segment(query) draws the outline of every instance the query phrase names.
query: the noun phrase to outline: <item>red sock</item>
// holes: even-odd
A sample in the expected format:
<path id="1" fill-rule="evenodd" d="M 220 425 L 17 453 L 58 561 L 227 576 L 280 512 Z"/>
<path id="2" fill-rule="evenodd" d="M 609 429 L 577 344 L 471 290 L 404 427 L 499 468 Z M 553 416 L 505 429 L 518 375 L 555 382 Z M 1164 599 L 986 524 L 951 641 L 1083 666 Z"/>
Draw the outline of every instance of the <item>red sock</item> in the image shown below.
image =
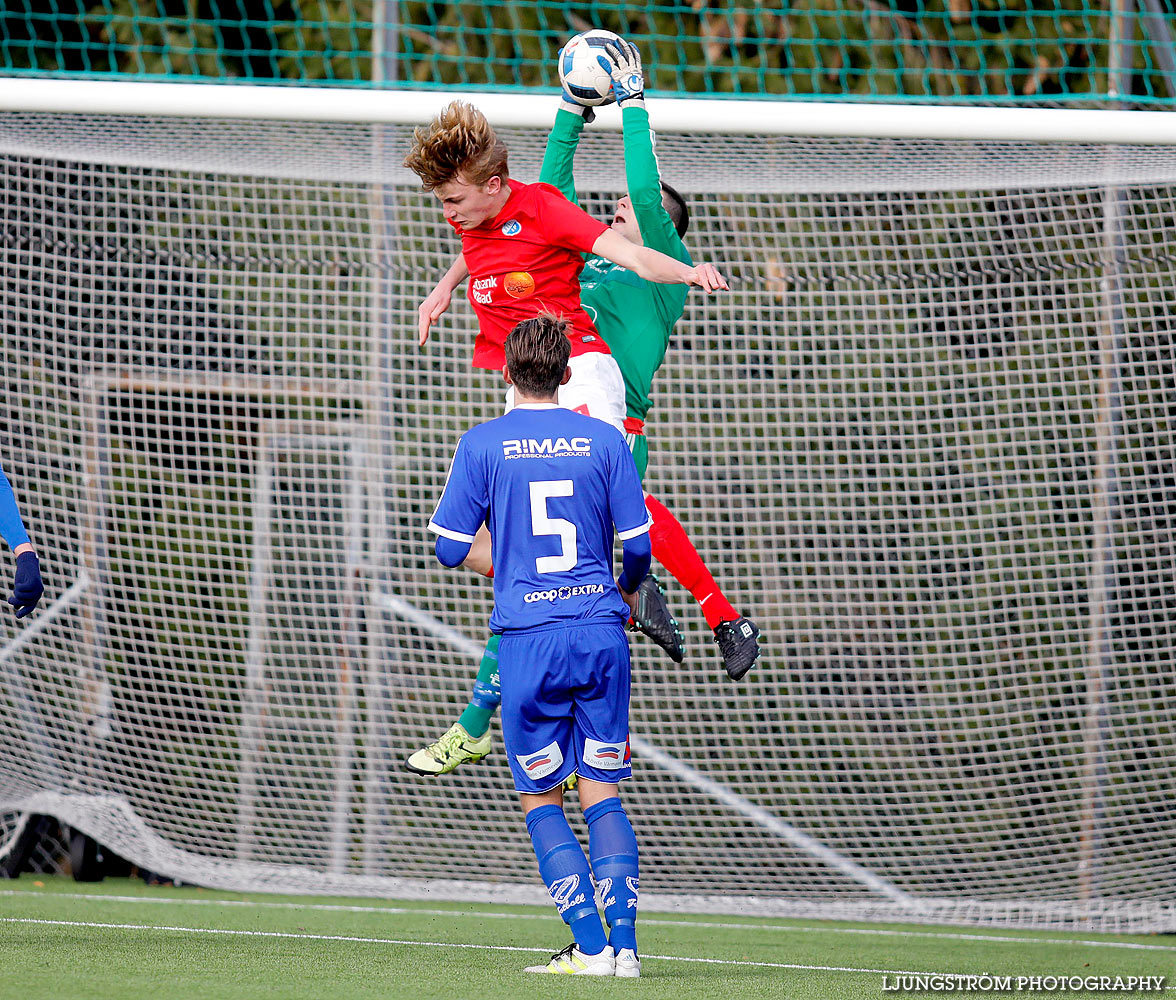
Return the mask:
<path id="1" fill-rule="evenodd" d="M 647 495 L 644 501 L 653 521 L 650 536 L 653 555 L 695 598 L 703 612 L 709 627 L 713 630 L 722 621 L 733 621 L 740 616 L 725 598 L 681 525 L 670 511 L 654 497 Z"/>

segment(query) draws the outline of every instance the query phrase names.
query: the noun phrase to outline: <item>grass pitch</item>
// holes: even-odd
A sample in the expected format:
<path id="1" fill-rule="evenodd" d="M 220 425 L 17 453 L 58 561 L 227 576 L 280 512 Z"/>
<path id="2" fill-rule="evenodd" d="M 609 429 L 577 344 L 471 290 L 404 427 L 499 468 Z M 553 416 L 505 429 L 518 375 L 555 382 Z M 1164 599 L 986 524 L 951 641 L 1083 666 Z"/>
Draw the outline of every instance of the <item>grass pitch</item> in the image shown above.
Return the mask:
<path id="1" fill-rule="evenodd" d="M 540 977 L 521 972 L 524 966 L 540 963 L 570 940 L 566 928 L 549 908 L 246 895 L 191 888 L 157 888 L 124 879 L 83 886 L 63 878 L 26 877 L 0 884 L 0 996 L 90 1000 L 215 1000 L 380 998 L 384 1000 L 494 1000 L 625 996 L 645 1000 L 772 998 L 837 1000 L 891 996 L 900 974 L 1043 976 L 1166 976 L 1166 989 L 1148 996 L 1176 997 L 1176 938 L 814 922 L 644 913 L 637 922 L 643 967 L 641 980 Z M 1096 995 L 1067 989 L 1066 997 Z"/>

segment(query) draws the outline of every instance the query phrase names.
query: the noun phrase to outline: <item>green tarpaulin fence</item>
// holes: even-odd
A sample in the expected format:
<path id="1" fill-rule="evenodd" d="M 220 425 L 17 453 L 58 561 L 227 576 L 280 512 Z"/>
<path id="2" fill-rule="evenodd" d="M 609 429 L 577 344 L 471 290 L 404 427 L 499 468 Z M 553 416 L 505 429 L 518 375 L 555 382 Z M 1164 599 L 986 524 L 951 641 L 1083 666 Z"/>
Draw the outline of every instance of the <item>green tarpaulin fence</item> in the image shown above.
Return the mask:
<path id="1" fill-rule="evenodd" d="M 1173 0 L 1066 0 L 999 3 L 988 0 L 799 0 L 795 3 L 718 4 L 702 0 L 650 3 L 394 2 L 390 0 L 73 0 L 9 0 L 0 7 L 0 73 L 13 74 L 452 88 L 546 89 L 556 85 L 554 55 L 567 35 L 593 25 L 617 30 L 638 43 L 645 55 L 651 89 L 664 94 L 1025 104 L 1104 104 L 1115 98 L 1143 107 L 1176 104 Z"/>

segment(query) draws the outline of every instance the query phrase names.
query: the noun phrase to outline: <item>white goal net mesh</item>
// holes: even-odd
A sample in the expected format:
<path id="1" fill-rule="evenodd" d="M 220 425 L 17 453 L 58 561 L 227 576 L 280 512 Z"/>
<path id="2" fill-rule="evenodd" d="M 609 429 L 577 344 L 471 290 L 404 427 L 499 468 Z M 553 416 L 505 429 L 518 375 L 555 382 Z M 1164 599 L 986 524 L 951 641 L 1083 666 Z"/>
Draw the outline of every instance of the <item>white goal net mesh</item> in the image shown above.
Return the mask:
<path id="1" fill-rule="evenodd" d="M 647 905 L 794 915 L 1176 930 L 1176 344 L 1176 150 L 1147 148 L 662 135 L 658 148 L 665 177 L 689 196 L 694 222 L 687 244 L 733 279 L 730 295 L 691 298 L 655 390 L 648 487 L 680 517 L 731 600 L 763 628 L 765 657 L 741 685 L 729 682 L 691 596 L 661 572 L 689 643 L 681 667 L 635 638 L 634 779 L 624 790 L 640 843 Z M 469 693 L 492 599 L 485 580 L 437 566 L 425 528 L 460 432 L 500 411 L 498 379 L 469 368 L 473 317 L 462 299 L 426 350 L 416 347 L 416 307 L 458 247 L 434 200 L 399 166 L 410 132 L 403 128 L 6 114 L 1 117 L 4 422 L 0 454 L 40 553 L 49 592 L 36 616 L 0 634 L 0 844 L 25 813 L 51 813 L 143 867 L 202 885 L 300 892 L 544 899 L 502 753 L 434 782 L 407 773 L 401 761 L 455 720 Z M 588 208 L 602 213 L 622 191 L 619 136 L 586 137 L 576 168 Z M 505 131 L 517 178 L 536 180 L 544 133 Z"/>

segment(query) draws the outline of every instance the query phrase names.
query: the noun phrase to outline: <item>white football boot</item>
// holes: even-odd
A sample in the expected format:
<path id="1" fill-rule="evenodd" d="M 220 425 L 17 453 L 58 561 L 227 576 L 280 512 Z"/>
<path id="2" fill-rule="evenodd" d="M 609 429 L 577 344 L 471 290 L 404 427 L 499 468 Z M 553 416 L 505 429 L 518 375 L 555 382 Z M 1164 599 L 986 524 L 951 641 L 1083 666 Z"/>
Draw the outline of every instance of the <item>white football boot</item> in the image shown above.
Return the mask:
<path id="1" fill-rule="evenodd" d="M 615 955 L 615 977 L 638 978 L 640 973 L 641 964 L 637 955 L 633 949 L 623 948 Z"/>
<path id="2" fill-rule="evenodd" d="M 584 955 L 574 942 L 552 957 L 546 965 L 529 967 L 524 970 L 529 973 L 541 973 L 567 975 L 614 976 L 615 962 L 613 949 L 608 945 L 598 955 Z"/>

